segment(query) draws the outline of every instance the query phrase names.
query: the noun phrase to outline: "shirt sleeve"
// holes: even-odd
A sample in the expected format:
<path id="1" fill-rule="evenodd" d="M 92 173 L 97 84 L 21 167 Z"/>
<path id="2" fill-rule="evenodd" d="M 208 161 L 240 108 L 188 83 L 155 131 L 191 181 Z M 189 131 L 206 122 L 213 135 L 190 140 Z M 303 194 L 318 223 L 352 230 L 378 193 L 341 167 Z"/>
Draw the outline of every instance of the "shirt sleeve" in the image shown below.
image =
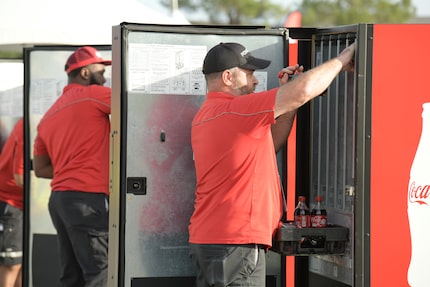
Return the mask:
<path id="1" fill-rule="evenodd" d="M 33 151 L 33 155 L 36 156 L 40 155 L 44 155 L 48 154 L 46 147 L 42 139 L 37 135 L 34 141 Z"/>
<path id="2" fill-rule="evenodd" d="M 97 100 L 98 108 L 105 114 L 111 114 L 111 88 L 103 86 L 97 85 L 92 85 L 91 88 L 90 94 L 95 95 Z"/>

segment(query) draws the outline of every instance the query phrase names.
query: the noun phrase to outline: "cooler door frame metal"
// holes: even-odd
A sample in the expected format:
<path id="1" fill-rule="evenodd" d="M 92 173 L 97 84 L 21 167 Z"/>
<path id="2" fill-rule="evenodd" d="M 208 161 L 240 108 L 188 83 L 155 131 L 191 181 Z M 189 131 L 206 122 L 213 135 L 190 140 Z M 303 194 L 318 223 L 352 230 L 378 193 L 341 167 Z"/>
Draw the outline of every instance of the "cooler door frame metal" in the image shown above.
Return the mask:
<path id="1" fill-rule="evenodd" d="M 59 256 L 57 248 L 56 231 L 51 221 L 48 209 L 48 199 L 51 191 L 50 180 L 37 178 L 32 171 L 33 141 L 36 134 L 38 121 L 60 95 L 67 82 L 67 75 L 63 69 L 68 56 L 80 46 L 52 45 L 25 47 L 23 51 L 24 63 L 24 84 L 23 88 L 24 100 L 24 179 L 24 219 L 23 248 L 24 252 L 23 259 L 23 286 L 37 286 L 42 285 L 47 287 L 56 286 L 59 281 Z M 110 58 L 110 45 L 91 45 L 102 53 L 104 57 Z M 109 85 L 110 77 L 110 68 L 107 68 L 106 77 Z"/>
<path id="2" fill-rule="evenodd" d="M 127 151 L 129 147 L 128 136 L 128 119 L 129 105 L 128 68 L 127 50 L 129 46 L 129 39 L 130 33 L 158 33 L 163 37 L 164 41 L 170 37 L 176 41 L 171 44 L 189 45 L 195 37 L 201 37 L 199 44 L 205 44 L 208 49 L 219 42 L 234 41 L 242 42 L 240 38 L 254 37 L 263 39 L 268 36 L 282 38 L 282 47 L 278 49 L 284 60 L 273 62 L 269 68 L 268 83 L 267 87 L 271 88 L 278 85 L 276 75 L 281 67 L 288 65 L 288 30 L 284 28 L 270 29 L 257 26 L 244 27 L 226 26 L 178 26 L 125 23 L 113 27 L 112 56 L 112 111 L 110 185 L 111 190 L 110 205 L 109 258 L 109 286 L 143 286 L 144 282 L 154 282 L 151 286 L 171 283 L 176 286 L 190 284 L 193 274 L 185 274 L 183 278 L 164 276 L 153 278 L 148 278 L 148 274 L 139 278 L 132 274 L 127 256 L 131 254 L 135 257 L 142 256 L 137 249 L 133 254 L 126 245 L 128 228 L 132 228 L 130 218 L 131 214 L 127 210 L 130 203 L 138 197 L 145 196 L 146 191 L 139 188 L 146 186 L 145 175 L 138 175 L 137 182 L 131 182 L 131 186 L 135 186 L 137 190 L 136 194 L 127 193 L 127 177 L 130 177 L 127 164 Z M 278 254 L 268 254 L 268 276 L 274 272 L 278 275 L 277 286 L 285 286 L 285 259 Z M 281 170 L 285 165 L 284 152 L 278 154 Z M 280 170 L 280 174 L 284 175 L 286 171 Z M 177 38 L 177 34 L 181 34 L 183 38 Z M 244 45 L 251 49 L 245 41 Z M 268 53 L 268 57 L 274 57 Z M 160 138 L 164 138 L 161 133 Z"/>

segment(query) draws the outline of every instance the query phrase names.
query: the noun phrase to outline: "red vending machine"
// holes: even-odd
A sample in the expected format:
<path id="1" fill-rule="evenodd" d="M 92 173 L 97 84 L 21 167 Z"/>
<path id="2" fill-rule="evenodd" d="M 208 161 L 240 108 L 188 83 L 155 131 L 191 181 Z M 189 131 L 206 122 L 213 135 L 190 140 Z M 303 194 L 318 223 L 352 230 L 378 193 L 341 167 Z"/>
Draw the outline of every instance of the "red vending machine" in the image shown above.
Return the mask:
<path id="1" fill-rule="evenodd" d="M 427 155 L 430 151 L 430 145 L 423 143 L 426 154 L 417 153 L 418 145 L 426 120 L 425 103 L 430 102 L 430 87 L 428 83 L 430 60 L 428 56 L 428 49 L 430 25 L 373 25 L 372 85 L 370 150 L 371 158 L 369 163 L 370 175 L 369 181 L 370 191 L 370 269 L 372 286 L 405 286 L 420 287 L 429 285 L 428 259 L 430 256 L 428 240 L 429 230 L 429 199 L 430 169 Z M 427 166 L 415 167 L 415 173 L 410 172 L 416 154 L 423 159 L 427 158 Z M 420 177 L 419 170 L 426 175 Z"/>
<path id="2" fill-rule="evenodd" d="M 308 228 L 292 231 L 280 230 L 276 239 L 277 247 L 267 253 L 267 286 L 298 287 L 427 286 L 425 259 L 430 257 L 421 243 L 426 243 L 427 233 L 425 210 L 430 189 L 430 180 L 426 179 L 425 159 L 427 154 L 425 140 L 418 146 L 426 117 L 422 105 L 430 101 L 430 88 L 426 84 L 430 60 L 427 54 L 426 36 L 430 34 L 430 25 L 405 25 L 361 24 L 330 28 L 290 28 L 179 26 L 160 26 L 123 23 L 113 28 L 112 69 L 111 204 L 109 249 L 109 286 L 137 287 L 142 286 L 193 286 L 195 270 L 188 257 L 187 228 L 193 204 L 195 180 L 189 134 L 191 120 L 204 98 L 206 86 L 200 71 L 202 59 L 209 48 L 222 41 L 239 41 L 250 47 L 253 54 L 271 58 L 273 64 L 258 76 L 265 89 L 277 86 L 276 73 L 289 62 L 303 64 L 307 70 L 336 56 L 347 46 L 356 42 L 355 73 L 340 73 L 324 94 L 301 108 L 297 115 L 295 128 L 284 153 L 279 154 L 280 171 L 287 191 L 287 221 L 292 219 L 298 195 L 305 195 L 312 208 L 315 196 L 322 196 L 328 215 L 328 228 Z M 289 38 L 297 40 L 297 62 L 289 53 Z"/>
<path id="3" fill-rule="evenodd" d="M 303 30 L 297 30 L 299 41 L 299 62 L 311 59 L 305 49 L 310 51 L 312 66 L 331 58 L 342 50 L 343 39 L 355 34 L 357 44 L 355 76 L 338 77 L 329 88 L 326 96 L 319 97 L 299 111 L 297 119 L 297 135 L 294 139 L 298 149 L 294 154 L 288 153 L 296 171 L 295 183 L 296 197 L 304 193 L 310 200 L 312 206 L 315 195 L 323 195 L 328 212 L 329 223 L 346 226 L 349 230 L 349 238 L 343 255 L 322 255 L 296 256 L 294 266 L 286 268 L 295 270 L 294 286 L 385 286 L 414 287 L 429 286 L 427 261 L 430 256 L 427 239 L 428 235 L 430 169 L 427 165 L 429 161 L 430 145 L 427 128 L 429 119 L 430 88 L 427 84 L 429 61 L 426 35 L 430 34 L 430 25 L 390 24 L 360 24 L 354 27 L 339 27 L 328 29 L 317 29 L 307 38 Z"/>

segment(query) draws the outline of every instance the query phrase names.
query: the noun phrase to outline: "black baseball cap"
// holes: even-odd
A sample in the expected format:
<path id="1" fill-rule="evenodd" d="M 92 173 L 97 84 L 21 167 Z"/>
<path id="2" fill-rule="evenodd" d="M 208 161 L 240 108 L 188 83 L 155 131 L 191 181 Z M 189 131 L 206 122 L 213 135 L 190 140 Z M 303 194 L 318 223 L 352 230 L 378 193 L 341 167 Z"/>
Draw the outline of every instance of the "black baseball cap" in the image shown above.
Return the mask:
<path id="1" fill-rule="evenodd" d="M 209 50 L 204 60 L 203 65 L 203 74 L 208 74 L 223 71 L 235 67 L 239 67 L 245 69 L 251 70 L 264 69 L 270 65 L 271 61 L 254 57 L 250 54 L 248 50 L 242 45 L 237 43 L 220 43 Z"/>

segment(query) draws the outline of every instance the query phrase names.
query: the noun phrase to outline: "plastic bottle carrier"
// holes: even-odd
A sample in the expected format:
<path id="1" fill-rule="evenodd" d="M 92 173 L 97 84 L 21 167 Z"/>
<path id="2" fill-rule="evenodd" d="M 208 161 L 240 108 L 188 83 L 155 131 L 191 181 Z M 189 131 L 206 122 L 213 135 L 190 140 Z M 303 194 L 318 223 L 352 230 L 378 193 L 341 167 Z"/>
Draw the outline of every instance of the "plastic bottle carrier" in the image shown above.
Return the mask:
<path id="1" fill-rule="evenodd" d="M 345 253 L 345 246 L 348 240 L 349 229 L 345 227 L 330 224 L 326 227 L 322 228 L 299 228 L 295 226 L 294 222 L 288 221 L 281 224 L 280 225 L 275 236 L 275 239 L 273 244 L 272 251 L 285 255 L 298 256 L 303 255 L 303 256 L 315 254 L 324 254 L 341 255 Z"/>

